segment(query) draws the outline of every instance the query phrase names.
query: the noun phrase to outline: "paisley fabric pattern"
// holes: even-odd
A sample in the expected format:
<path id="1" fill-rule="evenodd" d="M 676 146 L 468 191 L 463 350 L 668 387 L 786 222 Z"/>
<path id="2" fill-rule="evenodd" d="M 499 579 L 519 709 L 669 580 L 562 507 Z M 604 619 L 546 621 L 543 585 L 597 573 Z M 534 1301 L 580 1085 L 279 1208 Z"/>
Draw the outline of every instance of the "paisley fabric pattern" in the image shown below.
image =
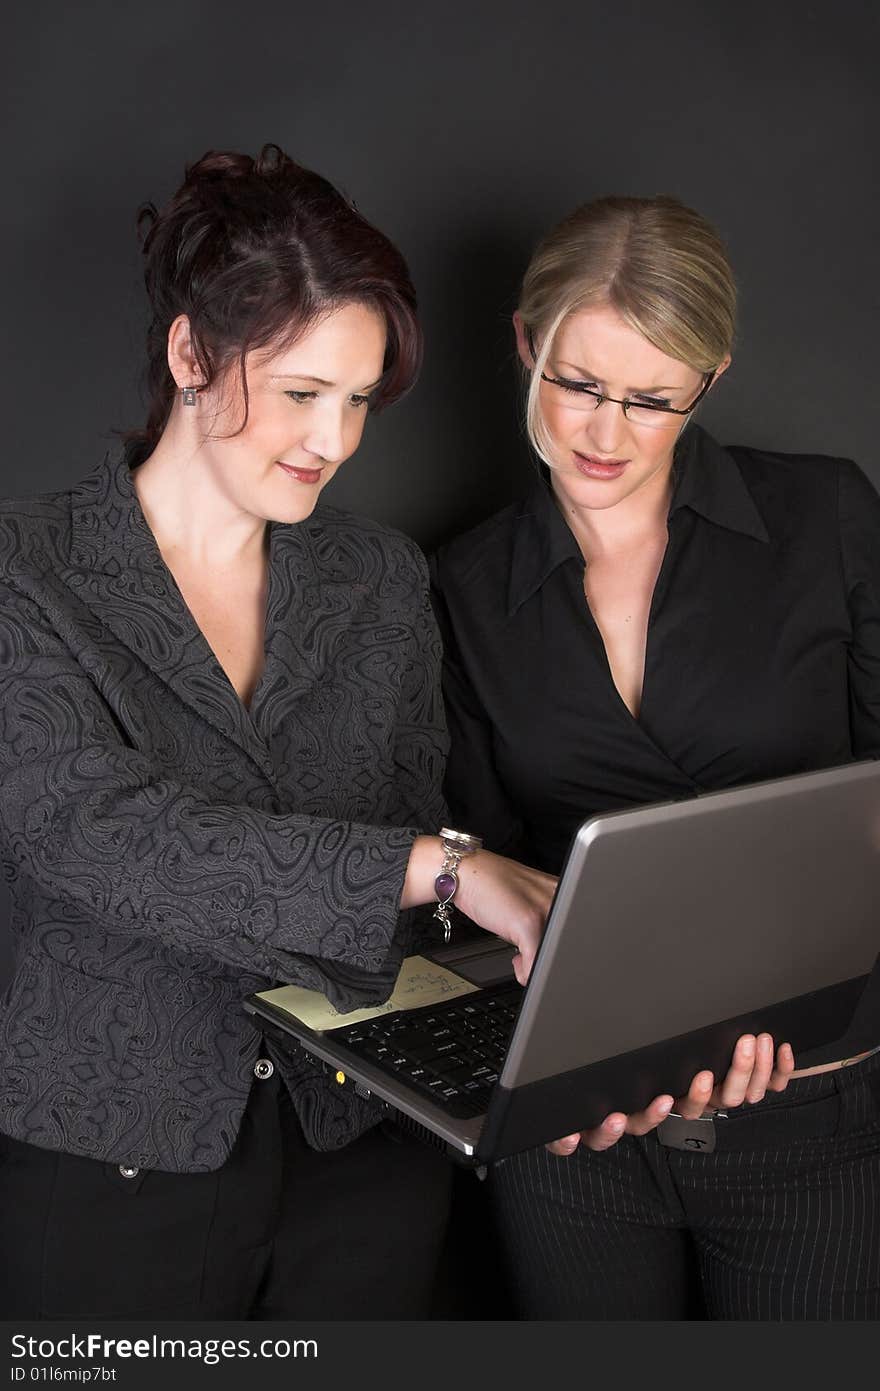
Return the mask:
<path id="1" fill-rule="evenodd" d="M 285 980 L 324 990 L 341 1010 L 388 998 L 414 918 L 397 910 L 411 843 L 420 829 L 435 830 L 444 818 L 440 787 L 446 744 L 438 682 L 439 643 L 428 599 L 425 562 L 414 542 L 378 524 L 322 505 L 299 525 L 271 524 L 265 668 L 248 710 L 243 706 L 189 612 L 139 508 L 127 459 L 108 460 L 73 491 L 5 502 L 0 515 L 0 841 L 13 907 L 16 971 L 0 1010 L 0 1129 L 24 1141 L 110 1161 L 175 1171 L 207 1170 L 220 1166 L 234 1143 L 258 1054 L 268 1049 L 285 1077 L 310 1145 L 336 1149 L 376 1121 L 379 1109 L 326 1079 L 299 1050 L 264 1041 L 241 1007 L 243 996 Z"/>

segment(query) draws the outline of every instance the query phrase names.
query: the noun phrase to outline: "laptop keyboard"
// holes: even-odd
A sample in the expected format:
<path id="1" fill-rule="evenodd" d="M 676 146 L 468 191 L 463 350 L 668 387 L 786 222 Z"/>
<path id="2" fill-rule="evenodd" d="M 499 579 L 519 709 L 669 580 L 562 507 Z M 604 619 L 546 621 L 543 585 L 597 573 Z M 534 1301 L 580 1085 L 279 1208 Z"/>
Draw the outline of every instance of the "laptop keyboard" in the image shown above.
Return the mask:
<path id="1" fill-rule="evenodd" d="M 331 1036 L 384 1072 L 400 1077 L 458 1120 L 483 1115 L 500 1072 L 523 995 L 521 987 L 507 983 L 443 1005 L 390 1014 L 329 1031 Z"/>

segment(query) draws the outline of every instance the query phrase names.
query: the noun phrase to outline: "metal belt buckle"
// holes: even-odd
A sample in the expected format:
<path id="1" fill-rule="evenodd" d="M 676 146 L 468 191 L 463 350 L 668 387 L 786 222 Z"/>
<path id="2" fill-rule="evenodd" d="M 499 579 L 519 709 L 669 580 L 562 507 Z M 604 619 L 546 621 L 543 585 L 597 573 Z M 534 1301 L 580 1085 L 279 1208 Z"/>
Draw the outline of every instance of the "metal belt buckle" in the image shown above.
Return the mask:
<path id="1" fill-rule="evenodd" d="M 690 1152 L 708 1154 L 715 1150 L 715 1123 L 712 1117 L 687 1119 L 672 1111 L 657 1127 L 656 1132 L 658 1138 L 664 1146 Z"/>

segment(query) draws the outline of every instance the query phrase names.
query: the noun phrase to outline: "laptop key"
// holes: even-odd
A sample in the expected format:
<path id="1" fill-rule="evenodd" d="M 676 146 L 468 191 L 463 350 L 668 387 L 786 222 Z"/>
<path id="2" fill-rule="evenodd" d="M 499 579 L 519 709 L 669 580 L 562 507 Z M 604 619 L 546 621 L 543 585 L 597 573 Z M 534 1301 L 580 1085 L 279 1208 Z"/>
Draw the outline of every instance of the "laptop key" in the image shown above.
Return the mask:
<path id="1" fill-rule="evenodd" d="M 435 1044 L 431 1041 L 420 1040 L 417 1044 L 411 1045 L 406 1049 L 412 1061 L 424 1064 L 428 1062 L 437 1056 L 437 1049 Z"/>
<path id="2" fill-rule="evenodd" d="M 396 1050 L 410 1052 L 430 1046 L 430 1042 L 421 1031 L 408 1028 L 395 1030 L 391 1036 L 390 1041 Z"/>
<path id="3" fill-rule="evenodd" d="M 468 1058 L 464 1054 L 456 1053 L 445 1053 L 443 1054 L 435 1054 L 431 1057 L 420 1059 L 423 1065 L 433 1069 L 437 1073 L 445 1076 L 449 1074 L 450 1070 L 465 1065 L 470 1066 Z"/>
<path id="4" fill-rule="evenodd" d="M 401 1070 L 403 1075 L 407 1077 L 412 1081 L 417 1083 L 430 1081 L 435 1075 L 429 1069 L 420 1064 L 413 1064 Z"/>
<path id="5" fill-rule="evenodd" d="M 356 1051 L 366 1057 L 382 1061 L 387 1060 L 392 1052 L 390 1046 L 385 1043 L 368 1039 L 361 1042 L 356 1045 Z"/>
<path id="6" fill-rule="evenodd" d="M 448 1082 L 457 1086 L 462 1085 L 472 1080 L 474 1075 L 472 1066 L 468 1062 L 464 1061 L 460 1065 L 453 1067 L 444 1067 L 442 1076 Z"/>

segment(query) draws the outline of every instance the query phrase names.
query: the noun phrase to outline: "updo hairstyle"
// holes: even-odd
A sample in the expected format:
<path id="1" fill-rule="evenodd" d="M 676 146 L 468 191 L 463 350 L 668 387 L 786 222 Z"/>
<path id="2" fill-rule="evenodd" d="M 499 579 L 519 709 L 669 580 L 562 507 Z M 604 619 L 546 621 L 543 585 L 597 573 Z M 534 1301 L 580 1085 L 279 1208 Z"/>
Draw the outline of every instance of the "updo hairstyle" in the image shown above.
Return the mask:
<path id="1" fill-rule="evenodd" d="M 167 361 L 167 334 L 177 315 L 188 315 L 194 353 L 206 387 L 237 361 L 247 411 L 246 354 L 256 349 L 285 350 L 334 308 L 353 302 L 374 308 L 385 320 L 387 340 L 382 381 L 371 397 L 371 409 L 378 410 L 404 395 L 417 377 L 423 349 L 414 288 L 402 253 L 325 178 L 295 163 L 275 144 L 266 144 L 255 159 L 240 153 L 210 151 L 186 169 L 183 183 L 163 209 L 147 203 L 138 212 L 145 280 L 152 312 L 147 341 L 148 418 L 145 428 L 132 437 L 150 448 L 155 447 L 169 417 L 176 389 Z"/>

